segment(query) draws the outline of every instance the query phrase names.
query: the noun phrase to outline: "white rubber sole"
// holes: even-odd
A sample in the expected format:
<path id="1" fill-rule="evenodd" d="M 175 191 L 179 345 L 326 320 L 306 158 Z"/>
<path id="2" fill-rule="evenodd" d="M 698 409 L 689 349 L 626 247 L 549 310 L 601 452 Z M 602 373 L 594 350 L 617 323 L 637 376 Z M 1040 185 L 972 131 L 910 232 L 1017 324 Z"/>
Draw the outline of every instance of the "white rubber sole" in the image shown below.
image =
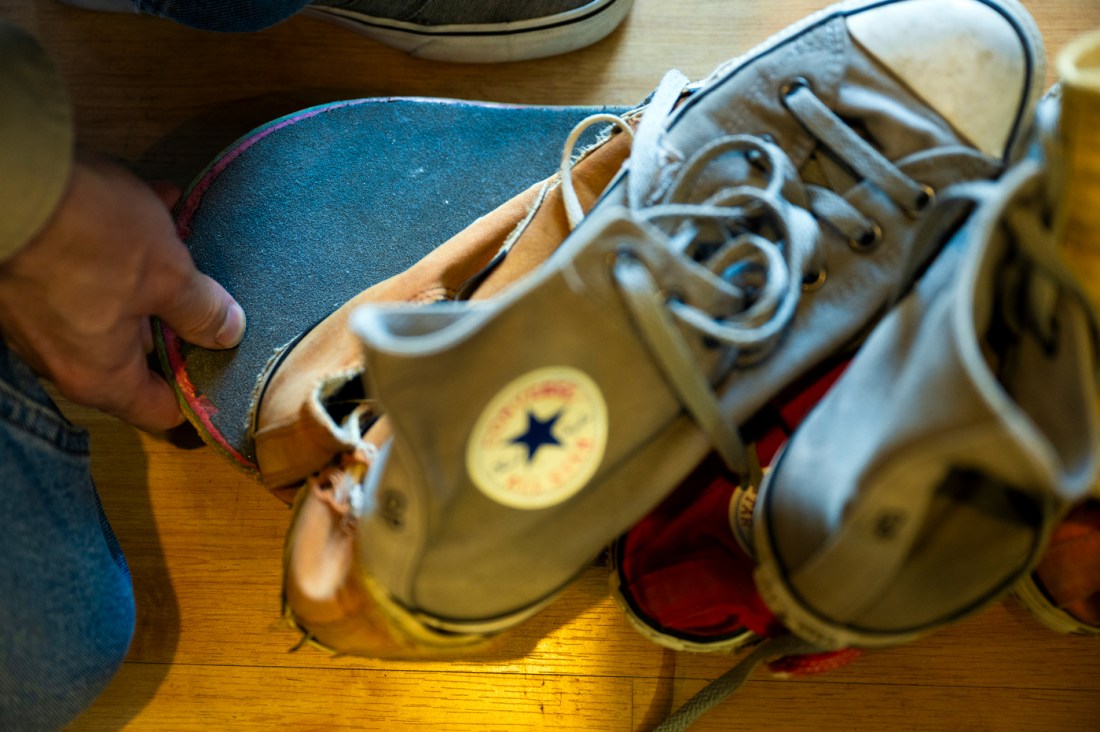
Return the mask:
<path id="1" fill-rule="evenodd" d="M 1037 620 L 1049 629 L 1059 633 L 1096 636 L 1100 635 L 1100 627 L 1087 624 L 1070 614 L 1055 606 L 1036 582 L 1033 575 L 1030 574 L 1015 587 L 1012 594 L 1028 611 Z"/>
<path id="2" fill-rule="evenodd" d="M 426 26 L 370 16 L 339 8 L 307 6 L 302 13 L 344 26 L 381 43 L 404 51 L 415 57 L 433 60 L 463 63 L 496 63 L 533 59 L 562 54 L 588 46 L 604 38 L 622 23 L 632 7 L 633 0 L 593 0 L 584 5 L 564 13 L 516 22 L 495 24 Z"/>

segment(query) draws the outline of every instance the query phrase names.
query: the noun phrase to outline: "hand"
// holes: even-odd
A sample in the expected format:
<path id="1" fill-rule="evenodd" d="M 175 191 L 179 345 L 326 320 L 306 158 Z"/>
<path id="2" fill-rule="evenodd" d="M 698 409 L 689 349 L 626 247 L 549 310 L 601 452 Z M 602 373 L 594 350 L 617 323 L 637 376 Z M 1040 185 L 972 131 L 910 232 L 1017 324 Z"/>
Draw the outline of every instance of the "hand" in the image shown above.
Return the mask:
<path id="1" fill-rule="evenodd" d="M 231 348 L 243 338 L 246 320 L 240 306 L 216 281 L 198 272 L 184 244 L 178 239 L 169 211 L 181 193 L 171 184 L 150 187 L 117 165 L 101 160 L 79 159 L 74 165 L 67 190 L 56 212 L 38 236 L 0 266 L 0 335 L 39 374 L 53 381 L 63 395 L 75 402 L 100 409 L 150 432 L 176 426 L 183 420 L 172 388 L 148 367 L 146 356 L 154 349 L 149 316 L 159 317 L 183 339 L 207 348 Z"/>

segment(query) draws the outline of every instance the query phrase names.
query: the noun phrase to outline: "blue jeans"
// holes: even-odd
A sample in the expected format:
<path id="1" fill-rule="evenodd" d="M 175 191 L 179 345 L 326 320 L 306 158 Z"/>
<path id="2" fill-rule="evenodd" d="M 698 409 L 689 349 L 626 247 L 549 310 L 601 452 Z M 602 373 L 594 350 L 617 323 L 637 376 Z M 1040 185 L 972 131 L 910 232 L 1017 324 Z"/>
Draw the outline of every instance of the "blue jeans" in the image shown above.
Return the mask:
<path id="1" fill-rule="evenodd" d="M 185 25 L 204 30 L 232 32 L 256 31 L 268 27 L 288 18 L 309 4 L 309 0 L 133 0 L 135 7 L 141 12 L 169 18 Z"/>
<path id="2" fill-rule="evenodd" d="M 45 393 L 28 367 L 0 341 L 0 572 L 0 730 L 56 729 L 66 724 L 92 702 L 112 678 L 127 654 L 134 627 L 134 600 L 129 571 L 119 545 L 104 514 L 90 474 L 87 434 L 67 421 Z"/>

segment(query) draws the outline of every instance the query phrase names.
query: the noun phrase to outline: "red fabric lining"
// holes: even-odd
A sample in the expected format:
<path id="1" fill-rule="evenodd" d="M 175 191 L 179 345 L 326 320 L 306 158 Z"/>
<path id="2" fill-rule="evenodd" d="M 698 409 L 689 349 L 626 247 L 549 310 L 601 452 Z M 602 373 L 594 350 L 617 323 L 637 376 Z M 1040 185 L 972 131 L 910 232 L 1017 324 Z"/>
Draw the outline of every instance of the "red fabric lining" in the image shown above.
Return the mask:
<path id="1" fill-rule="evenodd" d="M 737 481 L 712 454 L 663 502 L 633 528 L 620 542 L 618 562 L 622 591 L 645 621 L 661 633 L 701 641 L 726 639 L 746 629 L 766 638 L 787 632 L 758 595 L 753 578 L 753 563 L 738 543 L 729 523 L 730 503 L 737 489 Z M 842 373 L 847 364 L 842 362 L 829 370 L 807 388 L 773 407 L 774 424 L 767 425 L 754 446 L 762 466 L 770 463 L 789 436 L 789 432 L 804 419 Z M 849 650 L 780 660 L 771 665 L 777 673 L 805 674 L 828 670 L 849 662 L 859 652 Z"/>
<path id="2" fill-rule="evenodd" d="M 755 592 L 752 575 L 753 565 L 737 543 L 728 523 L 728 506 L 736 486 L 711 457 L 692 476 L 709 473 L 715 476 L 707 483 L 688 481 L 658 509 L 650 514 L 627 535 L 622 545 L 620 568 L 624 581 L 624 590 L 630 594 L 640 610 L 661 628 L 688 635 L 727 636 L 746 628 L 764 636 L 782 628 Z"/>
<path id="3" fill-rule="evenodd" d="M 1074 509 L 1054 531 L 1050 542 L 1036 572 L 1041 584 L 1056 605 L 1089 624 L 1100 625 L 1100 501 L 1091 501 Z"/>

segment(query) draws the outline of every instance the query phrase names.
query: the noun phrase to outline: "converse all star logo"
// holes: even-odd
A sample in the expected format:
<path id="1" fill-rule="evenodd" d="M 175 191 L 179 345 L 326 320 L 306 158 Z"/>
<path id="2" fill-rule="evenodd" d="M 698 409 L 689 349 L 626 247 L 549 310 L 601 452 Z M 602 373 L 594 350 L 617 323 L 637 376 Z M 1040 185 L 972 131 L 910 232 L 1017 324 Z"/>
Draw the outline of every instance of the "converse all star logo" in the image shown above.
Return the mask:
<path id="1" fill-rule="evenodd" d="M 529 372 L 515 379 L 498 392 L 480 414 L 467 444 L 467 470 L 474 484 L 490 499 L 513 508 L 534 510 L 559 504 L 578 493 L 596 472 L 606 449 L 608 424 L 606 403 L 596 383 L 583 372 L 571 367 L 546 367 Z"/>

